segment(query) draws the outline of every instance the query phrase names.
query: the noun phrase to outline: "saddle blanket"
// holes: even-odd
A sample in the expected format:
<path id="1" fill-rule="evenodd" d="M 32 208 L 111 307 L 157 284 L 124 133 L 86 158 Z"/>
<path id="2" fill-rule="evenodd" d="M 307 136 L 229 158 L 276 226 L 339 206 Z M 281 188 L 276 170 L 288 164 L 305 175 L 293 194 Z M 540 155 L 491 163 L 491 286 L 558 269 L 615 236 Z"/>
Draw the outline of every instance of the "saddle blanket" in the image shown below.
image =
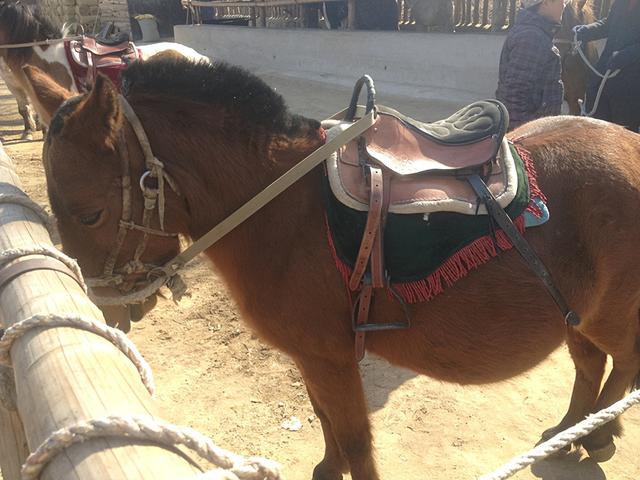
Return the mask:
<path id="1" fill-rule="evenodd" d="M 395 291 L 409 304 L 430 300 L 473 270 L 495 257 L 501 252 L 513 247 L 506 235 L 494 223 L 486 212 L 461 212 L 445 207 L 444 211 L 432 211 L 417 213 L 399 213 L 389 210 L 384 235 L 384 261 L 389 280 Z M 347 285 L 357 257 L 368 213 L 352 202 L 349 207 L 337 197 L 331 183 L 329 170 L 325 179 L 325 209 L 329 243 L 337 267 Z M 509 203 L 503 207 L 518 229 L 523 233 L 526 226 L 540 225 L 546 221 L 549 215 L 546 205 L 546 199 L 537 184 L 534 168 L 527 151 L 517 144 L 507 143 L 507 154 L 512 156 L 516 172 L 515 190 Z"/>

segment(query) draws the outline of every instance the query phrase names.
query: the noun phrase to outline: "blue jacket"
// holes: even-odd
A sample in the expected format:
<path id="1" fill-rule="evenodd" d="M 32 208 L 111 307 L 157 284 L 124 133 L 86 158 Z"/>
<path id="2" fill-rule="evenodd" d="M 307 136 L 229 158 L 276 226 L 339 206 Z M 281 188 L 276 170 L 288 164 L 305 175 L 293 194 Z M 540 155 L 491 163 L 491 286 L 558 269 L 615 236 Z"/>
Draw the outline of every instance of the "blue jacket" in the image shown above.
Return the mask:
<path id="1" fill-rule="evenodd" d="M 553 37 L 560 25 L 553 23 L 544 17 L 530 10 L 523 9 L 518 12 L 515 24 L 508 34 L 502 49 L 499 68 L 499 78 L 496 96 L 508 109 L 510 118 L 510 128 L 514 128 L 524 123 L 540 117 L 560 114 L 563 98 L 563 85 L 561 79 L 561 60 L 558 50 L 553 44 Z"/>

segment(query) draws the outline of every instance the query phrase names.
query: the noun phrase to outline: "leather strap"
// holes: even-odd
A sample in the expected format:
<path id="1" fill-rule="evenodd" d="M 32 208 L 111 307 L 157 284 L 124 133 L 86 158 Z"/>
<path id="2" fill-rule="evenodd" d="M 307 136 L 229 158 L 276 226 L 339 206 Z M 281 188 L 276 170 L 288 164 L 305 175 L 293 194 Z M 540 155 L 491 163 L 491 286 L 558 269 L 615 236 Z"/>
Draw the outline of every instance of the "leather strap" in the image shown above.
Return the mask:
<path id="1" fill-rule="evenodd" d="M 75 274 L 62 262 L 52 257 L 42 257 L 38 258 L 23 258 L 19 259 L 10 265 L 0 269 L 0 291 L 11 281 L 21 275 L 28 272 L 40 270 L 47 270 L 56 271 L 65 274 L 75 280 L 81 288 L 84 288 L 81 280 L 77 278 Z"/>
<path id="2" fill-rule="evenodd" d="M 168 276 L 174 275 L 181 267 L 211 246 L 255 213 L 331 155 L 335 151 L 373 126 L 377 119 L 375 110 L 365 114 L 358 120 L 338 135 L 297 164 L 220 223 L 196 241 L 173 259 L 165 264 L 161 270 Z M 345 109 L 331 117 L 330 119 L 339 119 L 344 118 Z M 358 107 L 359 114 L 362 109 Z"/>
<path id="3" fill-rule="evenodd" d="M 365 342 L 366 330 L 356 328 L 361 325 L 367 324 L 371 304 L 373 295 L 373 286 L 368 281 L 363 286 L 357 298 L 355 306 L 356 310 L 352 315 L 355 319 L 354 331 L 355 333 L 355 355 L 358 362 L 364 357 L 365 349 Z"/>
<path id="4" fill-rule="evenodd" d="M 383 202 L 383 174 L 380 168 L 369 165 L 367 166 L 370 178 L 370 197 L 368 214 L 363 236 L 356 261 L 353 270 L 349 283 L 349 288 L 353 291 L 357 290 L 359 286 L 368 264 L 373 246 L 379 232 Z"/>
<path id="5" fill-rule="evenodd" d="M 370 260 L 373 289 L 386 287 L 386 277 L 384 261 L 384 232 L 386 224 L 388 209 L 390 201 L 390 187 L 391 175 L 383 170 L 383 195 L 382 206 L 377 234 L 376 234 Z"/>
<path id="6" fill-rule="evenodd" d="M 498 203 L 480 176 L 476 174 L 468 177 L 467 180 L 480 198 L 484 203 L 490 216 L 494 219 L 529 266 L 542 282 L 562 313 L 567 324 L 573 326 L 577 326 L 580 322 L 580 318 L 577 313 L 570 309 L 566 301 L 556 286 L 550 274 L 541 260 L 529 244 L 520 233 L 510 218 Z"/>

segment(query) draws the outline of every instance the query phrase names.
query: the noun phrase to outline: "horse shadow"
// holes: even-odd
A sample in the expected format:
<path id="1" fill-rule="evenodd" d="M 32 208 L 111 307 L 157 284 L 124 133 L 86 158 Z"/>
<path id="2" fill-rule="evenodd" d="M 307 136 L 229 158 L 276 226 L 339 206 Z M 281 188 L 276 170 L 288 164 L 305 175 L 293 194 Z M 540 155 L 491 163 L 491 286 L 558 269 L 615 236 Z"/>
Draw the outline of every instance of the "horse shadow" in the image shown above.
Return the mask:
<path id="1" fill-rule="evenodd" d="M 367 355 L 361 362 L 360 366 L 367 403 L 371 412 L 377 411 L 383 408 L 387 402 L 391 393 L 407 381 L 419 375 L 409 370 L 392 365 L 382 358 L 372 355 Z"/>
<path id="2" fill-rule="evenodd" d="M 583 456 L 579 450 L 575 450 L 563 457 L 549 458 L 532 465 L 531 470 L 532 475 L 543 480 L 607 480 L 606 473 L 599 467 L 598 463 L 587 457 Z"/>

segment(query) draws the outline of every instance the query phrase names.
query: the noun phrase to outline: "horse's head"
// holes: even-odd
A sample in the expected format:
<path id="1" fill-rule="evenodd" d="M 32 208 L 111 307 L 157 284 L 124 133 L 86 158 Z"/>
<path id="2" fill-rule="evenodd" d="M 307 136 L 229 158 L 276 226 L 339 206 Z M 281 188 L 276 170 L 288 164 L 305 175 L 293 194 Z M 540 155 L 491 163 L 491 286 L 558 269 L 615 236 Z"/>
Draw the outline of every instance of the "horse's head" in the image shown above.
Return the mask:
<path id="1" fill-rule="evenodd" d="M 124 117 L 118 91 L 106 77 L 99 76 L 91 92 L 76 97 L 35 67 L 25 67 L 25 71 L 39 102 L 52 118 L 44 147 L 43 158 L 51 207 L 55 214 L 62 243 L 66 253 L 77 259 L 86 278 L 94 280 L 94 294 L 103 297 L 130 295 L 153 277 L 152 270 L 175 256 L 180 251 L 177 233 L 183 227 L 169 220 L 162 225 L 155 207 L 153 211 L 145 214 L 143 191 L 138 182 L 145 171 L 145 164 L 135 136 Z M 148 297 L 136 298 L 132 304 L 144 306 L 134 308 L 134 316 L 140 317 L 155 304 L 155 292 L 151 292 Z M 167 210 L 178 207 L 177 195 L 167 188 L 163 193 L 166 198 Z M 147 178 L 142 184 L 151 192 L 157 189 L 157 180 Z M 109 323 L 118 323 L 107 317 Z"/>
<path id="2" fill-rule="evenodd" d="M 44 147 L 43 158 L 51 206 L 56 216 L 64 250 L 77 259 L 86 278 L 95 279 L 93 285 L 109 285 L 109 294 L 132 295 L 154 282 L 162 267 L 179 253 L 178 233 L 197 238 L 218 223 L 284 171 L 321 145 L 325 138 L 319 122 L 289 113 L 281 97 L 260 80 L 243 70 L 223 64 L 191 64 L 188 60 L 164 59 L 131 65 L 125 73 L 126 94 L 135 109 L 128 105 L 107 78 L 100 76 L 89 93 L 75 97 L 34 66 L 23 69 L 39 102 L 52 117 Z M 144 138 L 134 131 L 131 109 L 141 115 L 151 148 L 158 158 L 144 154 Z M 163 190 L 164 195 L 151 200 L 148 194 Z M 155 165 L 158 160 L 167 163 L 159 172 Z M 146 308 L 137 309 L 139 315 L 145 314 Z"/>
<path id="3" fill-rule="evenodd" d="M 590 0 L 571 0 L 566 6 L 563 12 L 562 18 L 561 27 L 556 36 L 557 39 L 561 39 L 564 41 L 573 41 L 574 34 L 572 30 L 574 26 L 592 23 L 595 19 Z"/>

